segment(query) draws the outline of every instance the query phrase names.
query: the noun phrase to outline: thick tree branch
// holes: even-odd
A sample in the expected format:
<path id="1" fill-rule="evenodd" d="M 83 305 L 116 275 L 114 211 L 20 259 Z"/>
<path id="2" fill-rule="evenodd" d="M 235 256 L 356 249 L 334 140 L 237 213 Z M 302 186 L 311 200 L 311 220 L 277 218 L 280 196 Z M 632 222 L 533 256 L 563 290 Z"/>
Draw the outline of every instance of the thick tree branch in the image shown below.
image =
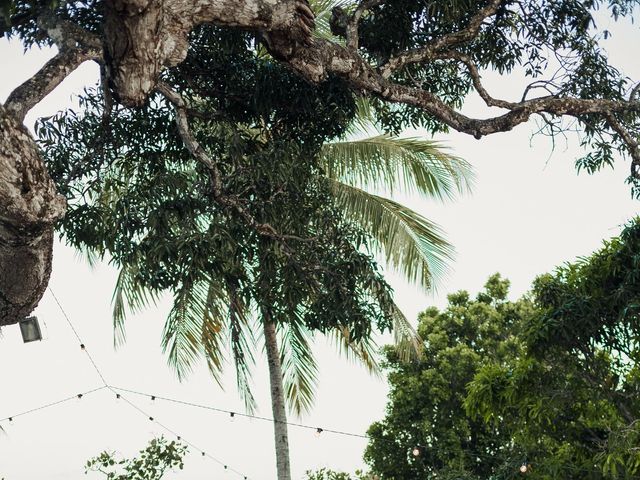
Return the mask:
<path id="1" fill-rule="evenodd" d="M 14 90 L 7 99 L 5 106 L 0 105 L 0 326 L 16 323 L 32 312 L 40 300 L 46 288 L 51 273 L 54 225 L 66 212 L 65 198 L 59 195 L 42 159 L 36 144 L 22 123 L 26 114 L 84 61 L 101 58 L 101 45 L 96 38 L 72 24 L 47 17 L 41 19 L 43 26 L 58 44 L 59 53 L 42 67 L 36 74 Z"/>
<path id="2" fill-rule="evenodd" d="M 162 2 L 147 0 L 105 0 L 105 35 L 106 57 L 110 82 L 116 96 L 123 104 L 130 106 L 141 105 L 155 86 L 163 67 L 178 65 L 186 56 L 188 47 L 188 35 L 195 26 L 205 23 L 212 23 L 232 27 L 250 29 L 262 33 L 270 46 L 283 58 L 290 57 L 298 44 L 309 43 L 314 25 L 314 16 L 306 0 L 196 0 L 188 2 L 181 0 L 166 0 Z"/>
<path id="3" fill-rule="evenodd" d="M 359 23 L 363 14 L 368 10 L 378 5 L 382 4 L 385 0 L 362 0 L 351 17 L 347 25 L 346 32 L 346 44 L 349 49 L 356 50 L 358 49 L 359 35 L 358 29 L 359 27 Z"/>
<path id="4" fill-rule="evenodd" d="M 51 92 L 72 72 L 82 63 L 89 60 L 98 60 L 101 56 L 101 51 L 93 48 L 65 48 L 43 66 L 37 73 L 15 89 L 8 98 L 5 104 L 6 110 L 13 114 L 16 119 L 22 122 L 28 112 L 46 96 Z"/>
<path id="5" fill-rule="evenodd" d="M 640 178 L 640 146 L 637 140 L 615 117 L 612 113 L 608 113 L 604 116 L 612 129 L 620 136 L 627 147 L 632 160 L 631 167 L 631 176 L 635 178 Z"/>
<path id="6" fill-rule="evenodd" d="M 39 154 L 37 146 L 28 132 L 14 116 L 0 105 L 0 326 L 16 323 L 30 313 L 38 303 L 47 285 L 51 269 L 54 223 L 64 215 L 66 207 L 65 199 L 59 195 Z"/>
<path id="7" fill-rule="evenodd" d="M 534 114 L 546 113 L 558 116 L 565 115 L 580 117 L 586 114 L 601 114 L 630 111 L 640 111 L 640 101 L 629 102 L 600 99 L 585 99 L 551 96 L 536 98 L 514 103 L 507 102 L 500 105 L 510 110 L 506 113 L 486 119 L 476 119 L 468 117 L 446 104 L 434 94 L 421 89 L 393 83 L 372 67 L 356 53 L 326 40 L 316 39 L 312 45 L 299 49 L 295 55 L 286 62 L 297 72 L 312 82 L 319 82 L 331 74 L 341 77 L 350 83 L 355 90 L 369 93 L 388 101 L 402 103 L 420 108 L 455 130 L 472 135 L 477 138 L 494 133 L 508 131 L 525 122 Z"/>
<path id="8" fill-rule="evenodd" d="M 390 77 L 392 73 L 410 64 L 423 62 L 431 60 L 435 54 L 444 49 L 450 49 L 462 43 L 468 42 L 472 40 L 477 36 L 484 21 L 493 15 L 498 11 L 504 0 L 491 0 L 487 5 L 471 18 L 467 27 L 459 31 L 436 38 L 424 47 L 413 49 L 392 57 L 384 64 L 380 68 L 382 75 L 386 78 Z"/>
<path id="9" fill-rule="evenodd" d="M 4 106 L 20 122 L 24 121 L 26 114 L 47 95 L 53 91 L 62 81 L 82 63 L 89 60 L 100 60 L 102 56 L 102 49 L 100 40 L 90 33 L 83 30 L 73 23 L 59 20 L 50 16 L 44 16 L 39 21 L 40 25 L 45 28 L 58 47 L 59 53 L 45 64 L 36 74 L 19 86 L 10 94 Z"/>

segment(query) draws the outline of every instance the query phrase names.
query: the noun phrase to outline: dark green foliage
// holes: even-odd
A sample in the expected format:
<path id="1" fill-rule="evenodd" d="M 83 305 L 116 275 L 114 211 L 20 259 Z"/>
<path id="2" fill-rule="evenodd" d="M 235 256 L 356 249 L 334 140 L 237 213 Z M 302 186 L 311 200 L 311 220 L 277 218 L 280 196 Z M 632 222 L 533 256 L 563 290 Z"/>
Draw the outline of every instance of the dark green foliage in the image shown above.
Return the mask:
<path id="1" fill-rule="evenodd" d="M 241 32 L 207 27 L 198 29 L 191 34 L 189 54 L 185 62 L 171 72 L 170 76 L 179 89 L 204 100 L 204 111 L 211 114 L 224 114 L 225 120 L 247 124 L 267 125 L 271 135 L 296 140 L 310 151 L 314 151 L 326 140 L 340 135 L 355 115 L 355 103 L 353 95 L 344 82 L 333 79 L 316 86 L 302 80 L 287 68 L 275 62 L 266 55 L 258 56 L 252 47 L 254 36 Z"/>
<path id="2" fill-rule="evenodd" d="M 539 306 L 539 314 L 530 322 L 528 341 L 533 352 L 543 352 L 552 347 L 591 357 L 599 350 L 605 349 L 609 352 L 621 352 L 635 362 L 640 359 L 628 347 L 637 345 L 640 339 L 640 222 L 634 221 L 625 228 L 621 235 L 605 243 L 602 249 L 591 256 L 559 268 L 554 273 L 539 277 L 534 284 L 534 290 Z"/>
<path id="3" fill-rule="evenodd" d="M 174 365 L 189 366 L 202 347 L 213 371 L 220 365 L 217 334 L 230 315 L 247 316 L 254 309 L 265 311 L 278 323 L 298 322 L 315 331 L 325 332 L 338 327 L 347 327 L 354 342 L 368 336 L 372 328 L 383 330 L 391 327 L 391 294 L 367 250 L 368 237 L 341 218 L 316 157 L 323 141 L 342 132 L 355 113 L 353 96 L 343 83 L 332 79 L 316 88 L 290 74 L 286 69 L 254 54 L 248 35 L 208 26 L 194 33 L 193 47 L 186 62 L 166 76 L 165 80 L 180 89 L 193 107 L 189 115 L 192 130 L 221 173 L 223 195 L 237 207 L 222 203 L 212 193 L 209 171 L 188 153 L 175 127 L 173 109 L 159 96 L 152 97 L 142 109 L 130 110 L 117 106 L 105 113 L 101 93 L 92 89 L 81 98 L 82 113 L 67 112 L 39 123 L 37 130 L 53 177 L 71 202 L 69 210 L 60 227 L 69 244 L 110 258 L 115 265 L 126 269 L 125 279 L 150 296 L 167 289 L 174 292 L 175 300 L 167 325 L 165 346 Z M 262 235 L 255 224 L 268 225 L 276 236 Z"/>
<path id="4" fill-rule="evenodd" d="M 174 469 L 183 469 L 183 457 L 187 452 L 187 447 L 180 443 L 174 441 L 168 442 L 162 437 L 150 441 L 149 445 L 135 458 L 118 460 L 113 453 L 105 452 L 87 462 L 85 468 L 86 472 L 93 471 L 101 473 L 108 480 L 161 480 L 165 474 Z"/>
<path id="5" fill-rule="evenodd" d="M 419 316 L 419 333 L 425 341 L 425 351 L 422 359 L 409 364 L 402 362 L 392 348 L 387 349 L 388 379 L 391 387 L 390 398 L 385 419 L 372 425 L 368 432 L 371 440 L 364 456 L 373 472 L 383 479 L 450 478 L 480 479 L 493 478 L 509 478 L 524 454 L 518 446 L 509 444 L 509 432 L 497 425 L 485 424 L 481 418 L 473 418 L 465 413 L 466 386 L 474 377 L 483 364 L 490 359 L 502 363 L 520 354 L 523 349 L 516 335 L 523 318 L 532 307 L 529 301 L 510 302 L 505 299 L 509 283 L 497 276 L 490 277 L 483 292 L 474 300 L 465 291 L 449 295 L 449 307 L 444 312 L 432 307 Z M 420 455 L 413 456 L 412 449 L 420 448 Z"/>
<path id="6" fill-rule="evenodd" d="M 632 479 L 640 477 L 640 458 L 637 447 L 640 436 L 640 376 L 638 366 L 638 305 L 640 265 L 638 261 L 640 222 L 636 219 L 595 254 L 536 279 L 531 295 L 515 302 L 506 301 L 507 283 L 494 276 L 474 301 L 465 291 L 450 295 L 447 310 L 427 309 L 420 317 L 419 333 L 425 341 L 425 358 L 408 365 L 398 361 L 395 349 L 387 349 L 391 393 L 386 418 L 370 426 L 371 441 L 364 457 L 381 479 L 447 478 L 466 479 L 498 479 L 521 478 L 521 464 L 526 463 L 528 479 Z M 417 458 L 409 452 L 416 447 L 420 448 Z"/>

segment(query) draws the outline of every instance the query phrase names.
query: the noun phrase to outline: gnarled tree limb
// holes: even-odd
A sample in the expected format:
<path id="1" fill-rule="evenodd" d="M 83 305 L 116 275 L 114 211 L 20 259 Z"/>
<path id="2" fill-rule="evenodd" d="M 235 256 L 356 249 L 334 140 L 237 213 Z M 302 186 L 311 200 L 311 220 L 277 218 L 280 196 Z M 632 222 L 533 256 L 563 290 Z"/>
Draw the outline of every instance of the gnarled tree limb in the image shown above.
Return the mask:
<path id="1" fill-rule="evenodd" d="M 65 215 L 66 201 L 58 192 L 48 172 L 35 142 L 22 123 L 27 112 L 38 103 L 85 60 L 101 58 L 101 50 L 99 42 L 76 27 L 49 20 L 45 23 L 51 34 L 59 43 L 60 52 L 48 62 L 32 77 L 14 90 L 9 96 L 4 106 L 0 105 L 0 326 L 17 323 L 34 310 L 44 293 L 51 273 L 54 223 Z"/>
<path id="2" fill-rule="evenodd" d="M 104 31 L 108 74 L 114 93 L 120 102 L 129 106 L 141 105 L 155 86 L 163 68 L 177 65 L 186 57 L 188 46 L 188 35 L 195 26 L 205 23 L 214 23 L 226 26 L 249 29 L 263 33 L 269 44 L 277 45 L 277 50 L 283 58 L 290 56 L 298 43 L 305 43 L 309 41 L 314 24 L 313 13 L 305 0 L 218 0 L 214 1 L 200 0 L 187 1 L 175 0 L 156 1 L 146 0 L 106 0 L 105 24 Z"/>
<path id="3" fill-rule="evenodd" d="M 65 214 L 66 202 L 58 193 L 39 154 L 38 148 L 27 130 L 4 107 L 0 106 L 0 326 L 16 323 L 32 312 L 41 298 L 48 283 L 51 269 L 54 223 Z"/>

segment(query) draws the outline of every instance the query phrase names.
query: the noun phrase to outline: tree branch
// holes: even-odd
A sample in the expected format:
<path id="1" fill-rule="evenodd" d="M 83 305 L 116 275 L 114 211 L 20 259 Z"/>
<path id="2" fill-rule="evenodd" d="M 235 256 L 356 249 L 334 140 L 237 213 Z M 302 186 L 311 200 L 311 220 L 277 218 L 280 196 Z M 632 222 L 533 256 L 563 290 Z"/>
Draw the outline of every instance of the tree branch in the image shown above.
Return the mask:
<path id="1" fill-rule="evenodd" d="M 634 178 L 640 178 L 640 146 L 635 138 L 631 134 L 615 117 L 612 113 L 608 113 L 604 116 L 611 127 L 623 140 L 632 159 L 631 168 L 631 176 Z"/>
<path id="2" fill-rule="evenodd" d="M 310 43 L 312 31 L 315 25 L 314 16 L 306 0 L 196 0 L 192 1 L 170 0 L 155 2 L 148 0 L 105 0 L 105 24 L 104 29 L 108 75 L 114 94 L 126 106 L 139 106 L 144 102 L 148 94 L 154 89 L 163 68 L 177 65 L 186 57 L 188 46 L 188 35 L 195 26 L 204 23 L 212 23 L 225 26 L 248 29 L 262 33 L 270 47 L 277 51 L 282 59 L 292 55 L 298 44 Z"/>
<path id="3" fill-rule="evenodd" d="M 101 56 L 101 51 L 91 48 L 65 48 L 49 61 L 34 75 L 15 89 L 9 96 L 4 107 L 22 123 L 27 113 L 47 95 L 51 92 L 72 72 L 81 64 L 88 60 L 98 60 Z"/>
<path id="4" fill-rule="evenodd" d="M 22 123 L 27 113 L 47 95 L 51 92 L 72 72 L 81 64 L 88 60 L 100 60 L 102 56 L 102 49 L 100 40 L 90 33 L 83 30 L 73 23 L 60 20 L 50 16 L 46 16 L 39 19 L 40 25 L 45 28 L 58 47 L 59 53 L 45 64 L 37 73 L 15 89 L 9 96 L 5 104 L 5 109 L 14 115 L 17 120 Z"/>
<path id="5" fill-rule="evenodd" d="M 472 40 L 477 36 L 484 20 L 495 14 L 505 0 L 491 0 L 487 5 L 471 18 L 467 27 L 459 31 L 436 38 L 428 44 L 423 47 L 407 51 L 392 57 L 384 64 L 380 67 L 380 71 L 385 78 L 390 77 L 392 73 L 400 69 L 409 64 L 425 62 L 431 59 L 438 52 Z"/>
<path id="6" fill-rule="evenodd" d="M 358 30 L 359 26 L 359 23 L 363 14 L 368 10 L 383 3 L 386 0 L 362 0 L 349 20 L 346 30 L 346 42 L 347 48 L 354 50 L 358 50 L 359 34 Z"/>
<path id="7" fill-rule="evenodd" d="M 269 224 L 259 222 L 247 211 L 238 197 L 226 194 L 223 190 L 222 176 L 216 164 L 209 156 L 193 135 L 190 128 L 187 115 L 188 107 L 182 96 L 165 83 L 160 82 L 155 89 L 174 105 L 178 131 L 187 149 L 194 157 L 198 161 L 206 167 L 211 177 L 211 192 L 215 200 L 222 205 L 234 210 L 253 228 L 260 234 L 273 239 L 280 240 L 313 241 L 315 238 L 304 238 L 297 236 L 280 234 Z"/>

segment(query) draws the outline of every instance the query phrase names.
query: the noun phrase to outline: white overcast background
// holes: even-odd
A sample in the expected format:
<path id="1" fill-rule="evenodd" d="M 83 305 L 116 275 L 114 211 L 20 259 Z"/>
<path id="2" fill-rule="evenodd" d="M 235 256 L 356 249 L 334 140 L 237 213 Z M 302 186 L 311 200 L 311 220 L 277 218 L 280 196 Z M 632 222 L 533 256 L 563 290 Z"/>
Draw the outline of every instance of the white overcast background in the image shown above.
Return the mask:
<path id="1" fill-rule="evenodd" d="M 575 137 L 558 141 L 554 150 L 548 138 L 531 136 L 537 127 L 533 121 L 512 131 L 478 140 L 458 133 L 439 138 L 475 167 L 476 181 L 474 192 L 445 205 L 409 197 L 396 197 L 440 225 L 457 250 L 456 261 L 436 294 L 417 289 L 391 273 L 388 277 L 403 311 L 414 323 L 418 313 L 430 305 L 444 306 L 447 293 L 464 288 L 475 294 L 494 271 L 511 279 L 513 299 L 526 292 L 535 276 L 599 248 L 603 239 L 619 234 L 621 226 L 638 212 L 639 203 L 631 198 L 625 179 L 629 168 L 626 160 L 593 176 L 575 173 L 574 161 L 582 152 Z M 242 412 L 230 364 L 223 391 L 210 377 L 204 364 L 183 383 L 178 382 L 160 349 L 161 330 L 170 304 L 167 300 L 141 314 L 130 316 L 127 324 L 128 342 L 116 352 L 112 344 L 111 296 L 117 272 L 105 263 L 92 269 L 74 250 L 59 242 L 55 246 L 53 271 L 50 285 L 110 385 Z M 1 423 L 7 434 L 0 433 L 0 478 L 15 480 L 103 478 L 96 474 L 83 475 L 86 460 L 106 449 L 130 457 L 145 446 L 152 437 L 168 433 L 104 389 L 93 394 Z M 48 290 L 35 313 L 44 327 L 45 341 L 23 345 L 18 326 L 4 328 L 0 340 L 0 419 L 102 386 L 101 382 Z M 238 417 L 232 423 L 228 415 L 126 394 L 144 411 L 206 452 L 254 480 L 275 479 L 272 424 Z M 372 377 L 361 367 L 340 357 L 332 346 L 319 339 L 315 348 L 320 369 L 319 386 L 313 412 L 302 418 L 289 420 L 314 426 L 363 434 L 372 422 L 384 416 L 387 388 L 384 379 Z M 306 470 L 327 467 L 349 471 L 363 467 L 364 439 L 325 433 L 317 438 L 313 430 L 290 427 L 290 444 L 293 478 L 302 479 Z M 0 40 L 0 101 L 55 54 L 52 49 L 24 51 L 17 41 Z M 600 19 L 615 35 L 604 43 L 613 64 L 631 78 L 640 80 L 637 49 L 640 39 L 639 27 L 629 22 L 616 26 L 606 18 Z M 74 96 L 98 80 L 96 64 L 84 64 L 28 115 L 26 124 L 31 126 L 36 118 L 74 105 Z M 241 478 L 191 448 L 184 470 L 166 478 L 198 480 Z M 261 416 L 271 416 L 266 363 L 260 355 L 253 377 Z M 518 100 L 522 82 L 487 74 L 487 88 L 496 95 Z M 471 97 L 464 108 L 465 113 L 488 116 L 477 99 Z"/>

